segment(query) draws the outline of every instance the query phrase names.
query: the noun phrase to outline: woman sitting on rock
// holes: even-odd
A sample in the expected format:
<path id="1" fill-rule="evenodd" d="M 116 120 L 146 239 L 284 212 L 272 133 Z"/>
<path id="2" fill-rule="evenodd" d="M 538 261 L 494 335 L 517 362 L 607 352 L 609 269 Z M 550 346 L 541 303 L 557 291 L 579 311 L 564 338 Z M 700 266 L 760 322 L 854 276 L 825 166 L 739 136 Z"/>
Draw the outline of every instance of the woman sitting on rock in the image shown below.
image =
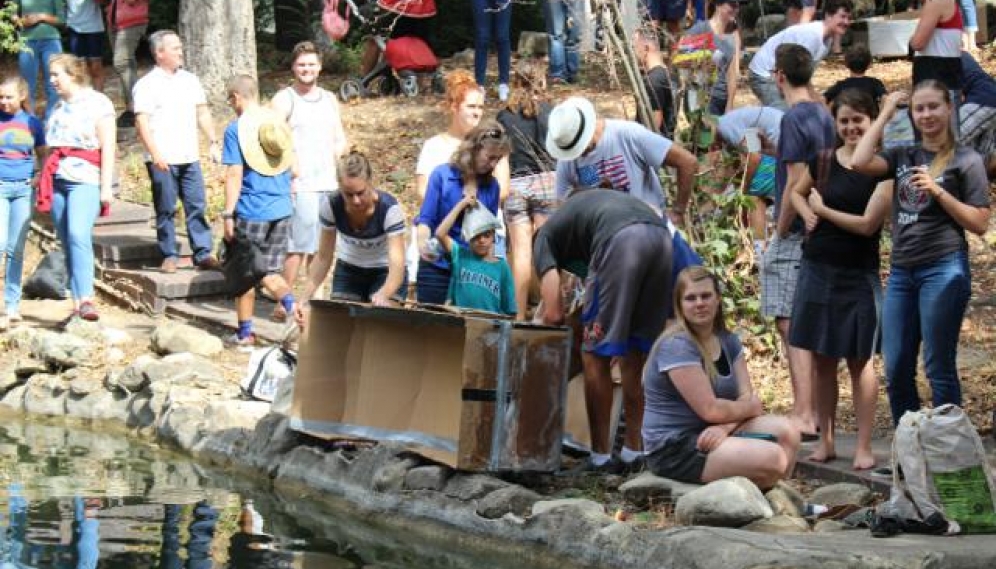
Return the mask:
<path id="1" fill-rule="evenodd" d="M 393 196 L 373 187 L 370 162 L 362 153 L 353 152 L 344 157 L 338 165 L 339 189 L 321 202 L 319 209 L 319 221 L 322 228 L 317 256 L 310 266 L 308 282 L 302 298 L 310 299 L 325 280 L 335 257 L 336 262 L 332 280 L 332 298 L 368 302 L 376 306 L 393 306 L 396 300 L 403 300 L 406 293 L 404 247 L 405 218 L 401 206 Z M 299 325 L 303 327 L 305 303 L 298 303 L 295 316 Z"/>
<path id="2" fill-rule="evenodd" d="M 800 441 L 799 432 L 787 418 L 763 414 L 761 401 L 752 390 L 742 346 L 738 336 L 726 330 L 719 283 L 716 277 L 703 267 L 693 266 L 682 271 L 676 281 L 674 303 L 676 323 L 659 338 L 652 349 L 643 374 L 645 405 L 642 432 L 647 466 L 656 475 L 691 483 L 706 483 L 733 476 L 746 477 L 765 490 L 792 473 Z"/>

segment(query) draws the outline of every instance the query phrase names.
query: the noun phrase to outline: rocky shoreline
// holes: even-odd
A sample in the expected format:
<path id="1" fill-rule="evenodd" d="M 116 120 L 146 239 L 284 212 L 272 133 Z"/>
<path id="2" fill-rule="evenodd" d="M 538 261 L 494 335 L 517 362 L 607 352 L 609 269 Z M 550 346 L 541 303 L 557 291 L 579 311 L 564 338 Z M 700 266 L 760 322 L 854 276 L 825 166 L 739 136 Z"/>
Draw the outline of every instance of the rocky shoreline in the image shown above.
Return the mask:
<path id="1" fill-rule="evenodd" d="M 704 486 L 686 485 L 644 474 L 626 480 L 598 481 L 600 492 L 607 487 L 625 506 L 625 512 L 608 512 L 598 492 L 584 492 L 562 482 L 551 491 L 549 484 L 518 484 L 492 476 L 455 471 L 392 444 L 336 447 L 307 439 L 289 429 L 287 418 L 271 411 L 268 403 L 240 400 L 240 390 L 212 360 L 223 348 L 219 339 L 198 328 L 167 321 L 153 331 L 148 351 L 126 363 L 124 347 L 136 343 L 127 333 L 94 323 L 75 322 L 62 332 L 21 327 L 0 336 L 5 353 L 0 365 L 0 405 L 22 413 L 71 417 L 125 429 L 131 434 L 174 446 L 209 464 L 267 478 L 276 488 L 358 511 L 368 518 L 415 535 L 442 537 L 486 552 L 523 557 L 536 566 L 720 568 L 798 567 L 805 568 L 870 567 L 874 568 L 991 567 L 996 560 L 996 548 L 983 536 L 943 537 L 903 536 L 886 540 L 872 540 L 866 530 L 848 530 L 838 521 L 822 521 L 813 525 L 803 517 L 803 496 L 789 485 L 782 485 L 764 495 L 746 479 L 730 479 Z M 807 499 L 814 502 L 868 504 L 874 497 L 860 485 L 838 484 L 821 488 Z M 649 523 L 636 515 L 652 507 L 670 519 Z"/>

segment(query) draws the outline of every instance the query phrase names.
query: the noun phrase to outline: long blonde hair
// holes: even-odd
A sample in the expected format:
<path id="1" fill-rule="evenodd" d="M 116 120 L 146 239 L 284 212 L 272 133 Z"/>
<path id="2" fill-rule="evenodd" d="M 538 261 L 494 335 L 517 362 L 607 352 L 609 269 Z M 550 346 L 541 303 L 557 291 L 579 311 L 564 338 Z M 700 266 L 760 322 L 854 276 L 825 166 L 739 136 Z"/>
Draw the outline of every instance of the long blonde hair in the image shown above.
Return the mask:
<path id="1" fill-rule="evenodd" d="M 928 169 L 930 177 L 937 178 L 943 174 L 954 154 L 956 147 L 956 141 L 954 133 L 949 122 L 945 124 L 945 140 L 941 148 L 935 155 Z M 951 96 L 947 87 L 939 81 L 932 79 L 928 79 L 918 83 L 913 90 L 913 96 L 920 91 L 929 89 L 934 90 L 940 93 L 945 103 L 951 108 L 952 106 Z"/>
<path id="2" fill-rule="evenodd" d="M 546 89 L 546 71 L 537 61 L 524 61 L 517 66 L 513 75 L 513 83 L 507 106 L 510 111 L 518 113 L 527 118 L 535 118 L 539 113 L 539 102 L 544 98 Z"/>
<path id="3" fill-rule="evenodd" d="M 673 296 L 673 302 L 675 321 L 668 329 L 664 331 L 655 343 L 651 353 L 656 353 L 659 345 L 663 340 L 681 334 L 687 335 L 695 345 L 702 357 L 702 365 L 711 382 L 715 382 L 719 374 L 715 364 L 709 356 L 704 343 L 707 338 L 700 338 L 688 324 L 682 309 L 682 298 L 691 284 L 709 280 L 713 286 L 713 291 L 718 301 L 718 306 L 711 332 L 718 335 L 727 331 L 721 293 L 721 286 L 718 278 L 710 271 L 702 266 L 689 266 L 680 272 L 675 281 L 675 288 Z"/>

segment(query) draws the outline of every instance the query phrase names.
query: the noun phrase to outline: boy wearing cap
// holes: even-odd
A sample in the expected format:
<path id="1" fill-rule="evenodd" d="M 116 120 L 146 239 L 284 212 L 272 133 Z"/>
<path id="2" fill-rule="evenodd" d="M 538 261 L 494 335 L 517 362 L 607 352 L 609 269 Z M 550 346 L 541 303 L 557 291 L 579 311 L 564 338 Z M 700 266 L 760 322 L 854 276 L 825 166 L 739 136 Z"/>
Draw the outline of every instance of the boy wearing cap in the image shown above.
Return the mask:
<path id="1" fill-rule="evenodd" d="M 237 234 L 244 235 L 254 246 L 257 265 L 264 265 L 267 273 L 259 282 L 289 313 L 293 313 L 295 300 L 291 289 L 281 275 L 287 249 L 292 203 L 291 197 L 292 135 L 286 123 L 273 113 L 259 106 L 257 81 L 249 75 L 237 75 L 228 82 L 228 102 L 239 117 L 225 129 L 222 162 L 226 167 L 225 181 L 224 238 L 231 244 Z M 231 344 L 250 346 L 256 343 L 252 319 L 255 297 L 254 287 L 236 296 L 237 333 L 228 339 Z"/>
<path id="2" fill-rule="evenodd" d="M 514 316 L 517 312 L 512 274 L 507 262 L 493 254 L 496 228 L 500 227 L 497 218 L 484 207 L 478 207 L 476 196 L 467 195 L 451 210 L 436 229 L 435 236 L 450 257 L 452 271 L 447 299 L 449 304 L 457 307 L 474 309 Z M 453 224 L 463 214 L 462 236 L 469 246 L 464 246 L 449 237 Z"/>
<path id="3" fill-rule="evenodd" d="M 803 46 L 812 56 L 813 62 L 819 62 L 827 56 L 836 41 L 845 34 L 850 25 L 853 6 L 851 0 L 827 0 L 823 20 L 793 25 L 779 32 L 768 39 L 750 61 L 749 68 L 749 86 L 762 105 L 775 107 L 784 111 L 788 106 L 781 94 L 773 76 L 773 70 L 775 66 L 775 52 L 782 44 L 797 44 Z"/>
<path id="4" fill-rule="evenodd" d="M 698 164 L 694 155 L 668 139 L 634 122 L 599 118 L 591 102 L 581 97 L 571 97 L 554 108 L 550 115 L 546 140 L 546 147 L 551 156 L 557 159 L 555 188 L 561 199 L 573 188 L 602 188 L 616 190 L 631 194 L 649 205 L 661 215 L 665 210 L 666 202 L 657 171 L 662 165 L 677 168 L 677 202 L 667 210 L 675 225 L 683 225 Z"/>

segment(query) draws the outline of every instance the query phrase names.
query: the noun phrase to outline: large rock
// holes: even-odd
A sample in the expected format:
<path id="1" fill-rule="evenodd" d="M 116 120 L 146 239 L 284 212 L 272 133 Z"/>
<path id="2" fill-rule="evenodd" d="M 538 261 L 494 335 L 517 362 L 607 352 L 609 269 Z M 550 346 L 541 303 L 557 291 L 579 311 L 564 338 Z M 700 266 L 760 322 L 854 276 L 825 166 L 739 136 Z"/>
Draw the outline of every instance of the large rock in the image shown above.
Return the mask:
<path id="1" fill-rule="evenodd" d="M 726 527 L 739 527 L 759 519 L 773 517 L 772 509 L 756 485 L 745 477 L 733 477 L 713 482 L 693 491 L 678 499 L 675 510 L 676 522 L 687 525 L 702 525 Z"/>
<path id="2" fill-rule="evenodd" d="M 46 362 L 49 366 L 60 369 L 70 368 L 92 363 L 95 355 L 95 351 L 91 343 L 79 337 L 69 334 L 62 334 L 49 331 L 44 331 L 33 338 L 31 351 L 33 355 Z"/>
<path id="3" fill-rule="evenodd" d="M 397 484 L 398 490 L 403 484 L 404 474 L 408 469 L 417 465 L 414 461 L 410 461 L 404 456 L 407 452 L 403 445 L 392 442 L 382 442 L 372 447 L 360 451 L 350 464 L 346 478 L 348 482 L 364 488 L 373 489 L 378 485 L 390 485 Z M 389 484 L 384 478 L 390 475 L 386 472 L 377 477 L 385 468 L 395 463 L 402 463 L 397 468 L 405 472 L 394 471 L 392 480 Z"/>
<path id="4" fill-rule="evenodd" d="M 535 492 L 517 485 L 512 485 L 494 491 L 480 499 L 476 510 L 478 515 L 490 519 L 497 519 L 509 513 L 519 516 L 525 516 L 531 512 L 533 504 L 541 500 L 541 496 Z"/>
<path id="5" fill-rule="evenodd" d="M 75 396 L 71 394 L 66 398 L 66 413 L 72 416 L 84 419 L 92 420 L 115 421 L 123 424 L 127 422 L 132 397 L 121 392 L 109 392 L 105 390 L 99 390 L 84 396 Z"/>
<path id="6" fill-rule="evenodd" d="M 408 471 L 405 476 L 404 488 L 408 490 L 425 490 L 438 491 L 443 489 L 450 474 L 449 469 L 439 465 L 427 465 L 413 468 Z"/>
<path id="7" fill-rule="evenodd" d="M 224 349 L 222 341 L 217 337 L 196 327 L 171 321 L 167 321 L 156 328 L 151 335 L 152 349 L 161 354 L 170 354 L 187 352 L 208 357 L 218 354 Z"/>
<path id="8" fill-rule="evenodd" d="M 777 485 L 766 493 L 765 497 L 768 501 L 773 511 L 774 515 L 786 515 L 799 518 L 804 517 L 805 500 L 801 493 L 781 480 Z"/>
<path id="9" fill-rule="evenodd" d="M 131 393 L 140 391 L 148 385 L 149 381 L 144 373 L 144 369 L 152 363 L 159 361 L 155 357 L 149 354 L 141 354 L 130 363 L 129 365 L 119 372 L 109 372 L 105 380 L 105 384 L 108 389 L 115 390 L 120 389 L 126 392 Z"/>
<path id="10" fill-rule="evenodd" d="M 184 450 L 191 450 L 204 434 L 204 407 L 188 405 L 170 405 L 160 419 L 157 428 L 157 432 L 164 440 L 174 443 Z"/>
<path id="11" fill-rule="evenodd" d="M 548 34 L 544 32 L 528 31 L 520 31 L 520 34 L 517 49 L 517 54 L 521 57 L 541 57 L 547 55 L 549 46 L 549 38 Z"/>
<path id="12" fill-rule="evenodd" d="M 248 439 L 244 455 L 236 458 L 241 462 L 272 477 L 280 464 L 283 456 L 299 444 L 299 435 L 289 427 L 289 420 L 284 416 L 271 413 L 260 420 Z"/>
<path id="13" fill-rule="evenodd" d="M 799 517 L 784 515 L 777 515 L 770 518 L 760 519 L 753 522 L 742 527 L 743 530 L 779 535 L 786 534 L 808 533 L 810 530 L 808 523 L 803 519 Z"/>
<path id="14" fill-rule="evenodd" d="M 16 372 L 17 367 L 16 363 L 6 360 L 2 363 L 0 363 L 0 397 L 14 387 L 23 383 L 22 381 Z"/>
<path id="15" fill-rule="evenodd" d="M 245 429 L 249 431 L 253 430 L 261 419 L 269 413 L 269 403 L 257 401 L 222 400 L 220 401 L 213 401 L 208 404 L 205 414 L 206 425 L 209 430 L 215 432 L 232 429 Z"/>
<path id="16" fill-rule="evenodd" d="M 24 407 L 24 401 L 26 388 L 25 385 L 18 385 L 7 392 L 0 400 L 0 405 L 16 411 L 23 411 Z"/>
<path id="17" fill-rule="evenodd" d="M 810 502 L 819 504 L 823 504 L 829 507 L 840 505 L 851 504 L 864 506 L 870 504 L 874 497 L 873 492 L 868 488 L 860 484 L 850 483 L 838 483 L 821 487 L 813 492 L 810 497 Z"/>
<path id="18" fill-rule="evenodd" d="M 32 327 L 23 326 L 19 326 L 9 330 L 6 334 L 6 338 L 8 343 L 11 348 L 30 351 L 35 337 L 43 331 Z"/>
<path id="19" fill-rule="evenodd" d="M 28 380 L 25 385 L 26 389 L 24 395 L 24 410 L 29 413 L 45 415 L 62 416 L 66 411 L 66 400 L 69 385 L 58 376 L 49 374 L 37 374 Z"/>
<path id="20" fill-rule="evenodd" d="M 655 504 L 673 503 L 676 499 L 701 486 L 700 485 L 688 484 L 657 476 L 649 472 L 644 472 L 620 485 L 619 490 L 627 501 L 641 508 L 645 508 Z"/>
<path id="21" fill-rule="evenodd" d="M 100 345 L 105 344 L 105 338 L 103 332 L 103 326 L 98 322 L 92 322 L 84 320 L 81 318 L 72 318 L 63 329 L 66 334 L 72 335 L 84 340 L 91 344 Z"/>
<path id="22" fill-rule="evenodd" d="M 539 516 L 557 510 L 564 509 L 569 510 L 586 517 L 598 518 L 602 516 L 608 517 L 605 513 L 604 505 L 592 500 L 581 498 L 566 498 L 564 499 L 547 500 L 535 502 L 532 506 L 531 512 L 533 516 Z"/>
<path id="23" fill-rule="evenodd" d="M 79 397 L 84 397 L 92 393 L 103 390 L 102 380 L 89 375 L 81 375 L 69 381 L 69 391 L 72 396 Z"/>
<path id="24" fill-rule="evenodd" d="M 377 470 L 374 474 L 371 487 L 374 491 L 381 492 L 399 492 L 403 487 L 406 474 L 413 467 L 419 464 L 413 457 L 399 457 L 399 460 L 392 460 Z"/>
<path id="25" fill-rule="evenodd" d="M 468 501 L 481 498 L 499 489 L 509 486 L 507 482 L 488 476 L 480 474 L 473 474 L 457 473 L 448 481 L 444 490 L 445 494 L 463 501 Z"/>

